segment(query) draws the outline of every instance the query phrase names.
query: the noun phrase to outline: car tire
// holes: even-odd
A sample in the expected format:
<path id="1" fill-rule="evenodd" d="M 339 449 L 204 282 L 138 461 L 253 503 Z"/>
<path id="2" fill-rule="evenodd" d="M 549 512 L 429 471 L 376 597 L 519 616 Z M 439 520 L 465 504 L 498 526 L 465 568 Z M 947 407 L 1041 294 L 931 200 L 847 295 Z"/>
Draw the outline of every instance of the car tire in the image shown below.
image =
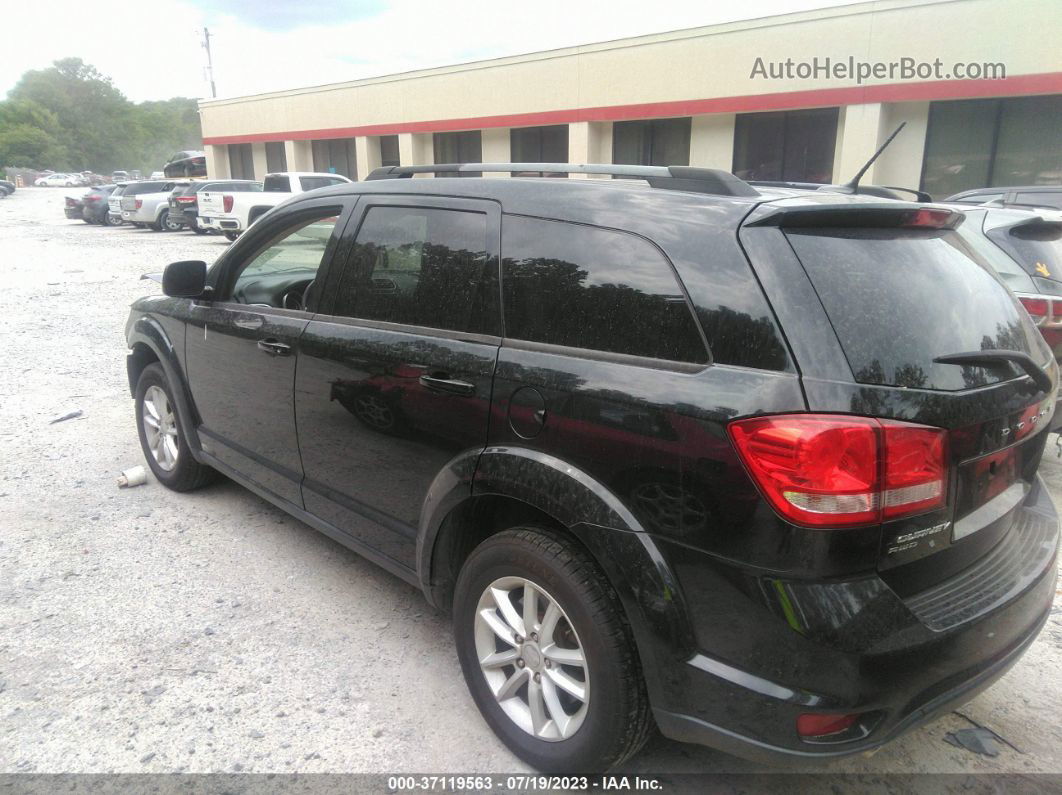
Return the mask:
<path id="1" fill-rule="evenodd" d="M 223 232 L 226 239 L 230 241 L 230 242 L 234 242 L 239 236 L 239 232 L 228 231 Z"/>
<path id="2" fill-rule="evenodd" d="M 161 365 L 153 363 L 144 368 L 137 382 L 135 405 L 138 433 L 143 453 L 152 472 L 162 485 L 179 492 L 190 491 L 204 486 L 216 477 L 216 471 L 194 459 L 173 398 L 173 389 Z"/>
<path id="3" fill-rule="evenodd" d="M 105 217 L 105 223 L 107 226 L 116 227 L 121 226 L 124 222 L 120 216 L 116 216 L 108 212 Z"/>
<path id="4" fill-rule="evenodd" d="M 208 231 L 200 226 L 197 220 L 192 220 L 188 227 L 197 235 L 205 235 Z"/>
<path id="5" fill-rule="evenodd" d="M 169 210 L 164 209 L 160 215 L 156 225 L 157 230 L 171 232 L 178 232 L 182 230 L 183 224 L 175 220 L 171 220 Z"/>
<path id="6" fill-rule="evenodd" d="M 514 754 L 540 771 L 555 773 L 587 773 L 607 770 L 634 755 L 646 741 L 653 726 L 647 692 L 634 640 L 618 596 L 594 561 L 574 540 L 550 529 L 526 526 L 511 528 L 490 537 L 472 551 L 462 568 L 455 587 L 453 621 L 457 650 L 465 680 L 484 719 Z M 536 604 L 533 630 L 524 623 L 525 594 L 533 594 Z"/>

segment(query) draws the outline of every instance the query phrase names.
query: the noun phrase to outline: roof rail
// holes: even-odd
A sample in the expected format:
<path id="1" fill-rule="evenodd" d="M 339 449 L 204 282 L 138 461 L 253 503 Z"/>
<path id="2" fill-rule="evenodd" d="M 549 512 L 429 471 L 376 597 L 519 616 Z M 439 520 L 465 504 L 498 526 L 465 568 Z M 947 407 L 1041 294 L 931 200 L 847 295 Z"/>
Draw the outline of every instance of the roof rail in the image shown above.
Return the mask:
<path id="1" fill-rule="evenodd" d="M 532 163 L 462 163 L 409 166 L 388 166 L 375 169 L 367 176 L 367 180 L 410 178 L 416 174 L 431 174 L 443 172 L 474 173 L 489 172 L 517 173 L 522 172 L 540 172 L 582 174 L 594 174 L 645 179 L 654 188 L 713 194 L 717 195 L 754 197 L 761 195 L 747 183 L 730 173 L 722 170 L 681 166 L 656 166 L 604 164 Z"/>

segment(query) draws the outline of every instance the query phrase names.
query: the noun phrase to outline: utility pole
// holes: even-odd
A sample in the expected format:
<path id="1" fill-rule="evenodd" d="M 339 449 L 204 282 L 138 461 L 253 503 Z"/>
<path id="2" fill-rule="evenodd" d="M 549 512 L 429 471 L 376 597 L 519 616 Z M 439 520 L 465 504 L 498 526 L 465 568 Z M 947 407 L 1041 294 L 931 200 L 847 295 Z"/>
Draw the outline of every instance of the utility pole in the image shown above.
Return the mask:
<path id="1" fill-rule="evenodd" d="M 207 69 L 211 90 L 212 98 L 216 98 L 216 90 L 213 71 L 211 49 L 210 41 L 211 35 L 208 28 L 204 27 L 203 32 L 203 41 L 202 46 L 205 48 L 207 57 Z"/>

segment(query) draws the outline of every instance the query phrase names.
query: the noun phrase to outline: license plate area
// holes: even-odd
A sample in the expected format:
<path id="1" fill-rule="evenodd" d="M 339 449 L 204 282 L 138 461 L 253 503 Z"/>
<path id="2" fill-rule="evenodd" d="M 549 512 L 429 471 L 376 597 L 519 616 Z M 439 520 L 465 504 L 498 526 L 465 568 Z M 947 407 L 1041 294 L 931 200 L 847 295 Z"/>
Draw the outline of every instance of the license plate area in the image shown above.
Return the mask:
<path id="1" fill-rule="evenodd" d="M 959 481 L 953 535 L 953 541 L 957 541 L 998 520 L 1021 502 L 1028 490 L 1028 484 L 1021 479 L 1021 446 L 1017 445 L 965 463 L 959 468 Z"/>

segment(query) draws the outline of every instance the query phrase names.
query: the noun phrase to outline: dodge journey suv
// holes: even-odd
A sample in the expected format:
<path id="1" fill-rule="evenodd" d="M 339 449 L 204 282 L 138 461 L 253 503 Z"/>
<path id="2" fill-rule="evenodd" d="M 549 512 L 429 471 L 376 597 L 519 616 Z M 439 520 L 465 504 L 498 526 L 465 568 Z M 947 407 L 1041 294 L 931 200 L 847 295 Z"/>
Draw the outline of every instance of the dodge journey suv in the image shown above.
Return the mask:
<path id="1" fill-rule="evenodd" d="M 1029 316 L 984 260 L 956 231 L 965 218 L 949 208 L 863 196 L 753 188 L 729 174 L 698 168 L 530 164 L 378 168 L 367 181 L 302 193 L 269 213 L 214 262 L 173 262 L 161 276 L 164 294 L 136 301 L 127 324 L 128 370 L 141 446 L 157 480 L 178 492 L 201 487 L 218 471 L 419 588 L 433 605 L 452 611 L 456 647 L 467 685 L 484 719 L 516 756 L 547 771 L 602 771 L 635 754 L 655 725 L 665 736 L 755 758 L 828 757 L 873 749 L 988 687 L 1028 649 L 1048 615 L 1056 581 L 1057 514 L 1037 472 L 1058 390 L 1058 366 Z M 427 171 L 585 172 L 628 179 L 408 179 Z"/>

